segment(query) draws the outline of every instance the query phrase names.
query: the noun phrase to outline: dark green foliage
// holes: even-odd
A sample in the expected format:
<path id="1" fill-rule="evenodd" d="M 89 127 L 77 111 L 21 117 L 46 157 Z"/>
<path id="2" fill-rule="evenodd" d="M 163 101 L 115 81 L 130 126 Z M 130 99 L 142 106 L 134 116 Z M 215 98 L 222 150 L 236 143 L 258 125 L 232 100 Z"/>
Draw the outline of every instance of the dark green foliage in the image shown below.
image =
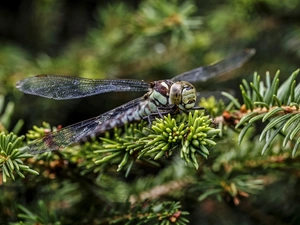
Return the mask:
<path id="1" fill-rule="evenodd" d="M 8 134 L 6 129 L 9 127 L 12 115 L 14 111 L 14 102 L 9 102 L 4 108 L 4 97 L 0 95 L 0 112 L 3 111 L 3 113 L 0 117 L 0 132 L 1 130 L 0 137 L 0 171 L 2 176 L 0 180 L 0 183 L 6 182 L 8 178 L 15 180 L 15 176 L 16 174 L 25 179 L 23 172 L 27 172 L 33 174 L 38 175 L 38 172 L 34 170 L 29 168 L 29 166 L 25 165 L 23 161 L 24 159 L 33 157 L 32 155 L 22 151 L 21 148 L 23 144 L 25 137 L 23 136 L 18 137 L 15 133 L 18 133 L 21 128 L 23 124 L 23 120 L 19 120 L 12 130 L 13 130 L 14 133 L 11 133 Z"/>
<path id="2" fill-rule="evenodd" d="M 171 225 L 171 224 L 178 225 L 184 225 L 190 223 L 185 217 L 189 213 L 180 210 L 181 206 L 178 202 L 165 202 L 161 203 L 153 202 L 149 202 L 145 201 L 129 209 L 130 204 L 124 204 L 122 208 L 111 213 L 108 208 L 106 214 L 113 214 L 108 216 L 104 219 L 97 221 L 97 224 L 114 224 L 135 225 L 148 224 Z M 39 200 L 38 207 L 40 211 L 36 214 L 28 210 L 23 206 L 20 205 L 19 208 L 23 213 L 19 214 L 19 218 L 24 219 L 24 222 L 21 224 L 51 224 L 58 225 L 62 224 L 58 219 L 55 213 L 49 211 L 49 209 L 45 203 Z M 19 224 L 18 222 L 13 224 Z"/>
<path id="3" fill-rule="evenodd" d="M 24 206 L 20 205 L 17 207 L 23 212 L 21 213 L 17 216 L 25 221 L 21 223 L 21 224 L 29 224 L 27 225 L 34 224 L 48 224 L 59 225 L 61 224 L 58 220 L 55 214 L 55 212 L 50 212 L 48 207 L 43 201 L 39 201 L 38 204 L 38 213 L 36 214 L 28 210 Z M 20 224 L 20 223 L 13 223 L 16 224 Z"/>
<path id="4" fill-rule="evenodd" d="M 233 200 L 235 204 L 239 204 L 239 197 L 246 197 L 250 194 L 254 194 L 258 192 L 257 191 L 262 189 L 263 181 L 259 179 L 254 179 L 249 175 L 241 175 L 235 176 L 231 179 L 231 173 L 226 173 L 221 176 L 216 174 L 209 170 L 206 170 L 205 173 L 199 182 L 194 186 L 203 193 L 197 198 L 201 201 L 209 197 L 209 196 L 213 196 L 217 198 L 217 199 L 221 201 L 224 195 L 229 195 Z"/>
<path id="5" fill-rule="evenodd" d="M 299 67 L 300 48 L 299 15 L 300 5 L 298 0 L 283 1 L 279 0 L 174 1 L 153 0 L 113 2 L 92 0 L 86 1 L 24 1 L 4 2 L 0 9 L 1 50 L 0 55 L 0 93 L 4 96 L 0 98 L 0 173 L 0 190 L 0 223 L 7 224 L 216 224 L 299 224 L 300 197 L 299 192 L 299 104 L 300 88 L 296 72 L 287 76 Z M 170 78 L 185 71 L 214 62 L 244 48 L 255 48 L 258 52 L 245 66 L 233 73 L 237 78 L 228 83 L 226 75 L 219 83 L 216 79 L 203 85 L 195 84 L 198 91 L 235 89 L 240 86 L 241 95 L 224 94 L 229 98 L 220 101 L 215 98 L 201 99 L 200 106 L 205 108 L 204 116 L 201 111 L 154 120 L 150 128 L 145 121 L 125 126 L 61 150 L 32 157 L 23 151 L 27 143 L 59 128 L 58 124 L 67 125 L 102 113 L 141 95 L 111 94 L 82 100 L 59 102 L 23 95 L 15 90 L 15 83 L 23 78 L 38 74 L 57 74 L 96 78 L 130 78 L 148 81 Z M 264 77 L 254 75 L 251 83 L 240 79 L 256 72 L 271 71 Z"/>

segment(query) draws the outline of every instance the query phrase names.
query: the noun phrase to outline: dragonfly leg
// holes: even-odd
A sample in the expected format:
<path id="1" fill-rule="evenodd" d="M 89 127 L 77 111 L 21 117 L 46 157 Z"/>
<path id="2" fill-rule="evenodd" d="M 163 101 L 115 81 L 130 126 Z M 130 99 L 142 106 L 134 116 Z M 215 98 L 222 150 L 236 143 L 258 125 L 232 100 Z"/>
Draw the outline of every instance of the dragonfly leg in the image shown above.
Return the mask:
<path id="1" fill-rule="evenodd" d="M 206 112 L 206 108 L 198 106 L 195 106 L 191 109 L 196 110 L 205 110 Z"/>
<path id="2" fill-rule="evenodd" d="M 174 114 L 179 109 L 174 105 L 170 106 L 162 107 L 157 107 L 157 112 L 152 113 L 142 119 L 147 119 L 149 124 L 150 127 L 151 125 L 153 120 L 158 117 L 163 118 L 163 116 L 167 115 L 169 113 Z"/>
<path id="3" fill-rule="evenodd" d="M 151 125 L 153 120 L 158 117 L 163 118 L 163 116 L 169 113 L 170 112 L 165 111 L 167 112 L 162 112 L 160 111 L 156 113 L 152 113 L 142 119 L 147 119 L 149 124 L 150 127 Z"/>

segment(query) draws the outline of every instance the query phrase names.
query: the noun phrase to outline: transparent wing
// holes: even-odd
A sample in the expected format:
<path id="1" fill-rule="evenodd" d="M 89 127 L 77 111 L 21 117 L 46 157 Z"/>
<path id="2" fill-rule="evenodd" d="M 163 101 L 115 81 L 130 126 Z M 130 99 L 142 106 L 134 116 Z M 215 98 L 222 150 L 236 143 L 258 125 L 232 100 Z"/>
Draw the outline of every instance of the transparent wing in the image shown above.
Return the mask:
<path id="1" fill-rule="evenodd" d="M 243 65 L 249 58 L 255 54 L 255 50 L 253 49 L 246 49 L 234 55 L 216 63 L 211 65 L 200 67 L 190 71 L 181 74 L 173 78 L 172 81 L 178 81 L 183 80 L 181 81 L 196 82 L 204 82 L 207 80 L 225 73 L 229 71 L 237 68 Z"/>
<path id="2" fill-rule="evenodd" d="M 20 81 L 15 86 L 21 91 L 28 94 L 36 95 L 57 100 L 72 99 L 80 98 L 93 95 L 109 92 L 136 91 L 148 91 L 149 84 L 143 81 L 127 79 L 108 80 L 92 79 L 68 76 L 52 75 L 39 75 L 27 78 Z"/>
<path id="3" fill-rule="evenodd" d="M 107 130 L 111 129 L 110 125 L 115 118 L 116 117 L 121 114 L 128 110 L 135 112 L 137 106 L 144 98 L 138 98 L 123 105 L 98 116 L 75 124 L 65 127 L 57 131 L 50 133 L 46 134 L 43 138 L 38 139 L 29 144 L 29 152 L 32 154 L 38 154 L 49 151 L 57 150 L 65 147 L 71 144 L 78 142 L 84 138 L 96 134 L 102 133 Z M 117 124 L 121 125 L 121 121 Z"/>

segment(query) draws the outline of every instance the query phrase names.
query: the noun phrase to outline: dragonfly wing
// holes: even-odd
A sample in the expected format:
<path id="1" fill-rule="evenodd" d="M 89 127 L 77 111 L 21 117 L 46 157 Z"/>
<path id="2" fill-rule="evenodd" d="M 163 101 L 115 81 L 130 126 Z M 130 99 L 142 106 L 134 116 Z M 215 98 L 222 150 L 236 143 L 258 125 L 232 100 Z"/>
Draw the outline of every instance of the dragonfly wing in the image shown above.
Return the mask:
<path id="1" fill-rule="evenodd" d="M 237 68 L 243 65 L 251 56 L 255 54 L 255 50 L 253 49 L 246 49 L 236 54 L 214 64 L 197 68 L 193 70 L 183 73 L 173 78 L 172 81 L 178 81 L 183 80 L 181 81 L 196 82 L 204 82 L 209 79 L 220 75 Z"/>
<path id="2" fill-rule="evenodd" d="M 65 147 L 71 144 L 78 142 L 84 138 L 88 137 L 94 134 L 102 133 L 111 128 L 111 124 L 113 124 L 113 119 L 119 115 L 130 110 L 135 113 L 135 107 L 144 99 L 141 97 L 127 103 L 98 116 L 75 124 L 65 127 L 57 131 L 47 134 L 43 137 L 32 142 L 29 145 L 30 150 L 28 151 L 32 154 L 38 154 L 49 151 L 57 150 Z"/>
<path id="3" fill-rule="evenodd" d="M 72 99 L 80 98 L 93 95 L 109 92 L 136 91 L 148 91 L 149 87 L 149 84 L 143 81 L 127 79 L 108 80 L 92 79 L 68 76 L 52 75 L 39 75 L 27 78 L 20 81 L 15 86 L 21 91 L 28 94 L 36 95 L 57 100 Z"/>

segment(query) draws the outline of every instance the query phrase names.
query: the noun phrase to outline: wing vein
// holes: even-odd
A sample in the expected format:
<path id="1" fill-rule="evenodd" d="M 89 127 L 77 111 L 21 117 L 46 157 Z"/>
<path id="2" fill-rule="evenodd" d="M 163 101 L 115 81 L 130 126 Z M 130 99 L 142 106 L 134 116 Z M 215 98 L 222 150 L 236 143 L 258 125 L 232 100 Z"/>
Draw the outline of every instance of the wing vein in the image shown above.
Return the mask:
<path id="1" fill-rule="evenodd" d="M 149 88 L 149 84 L 143 81 L 131 79 L 122 79 L 110 80 L 92 79 L 84 78 L 68 76 L 52 75 L 39 75 L 27 78 L 22 80 L 17 83 L 16 87 L 21 91 L 28 94 L 36 95 L 41 96 L 47 98 L 58 100 L 73 99 L 80 98 L 103 93 L 110 92 L 137 91 L 141 91 L 146 92 Z"/>

